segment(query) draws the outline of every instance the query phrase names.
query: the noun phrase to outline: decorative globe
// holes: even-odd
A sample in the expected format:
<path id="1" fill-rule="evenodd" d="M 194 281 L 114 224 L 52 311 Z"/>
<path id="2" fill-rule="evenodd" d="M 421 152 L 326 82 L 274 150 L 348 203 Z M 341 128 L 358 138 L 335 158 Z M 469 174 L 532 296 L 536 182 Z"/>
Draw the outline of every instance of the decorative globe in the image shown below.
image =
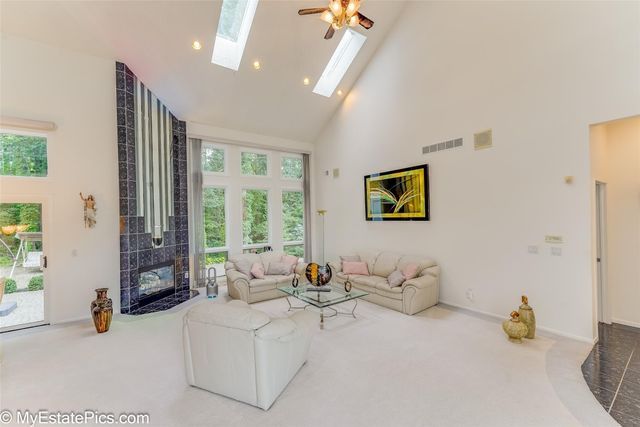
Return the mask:
<path id="1" fill-rule="evenodd" d="M 328 264 L 324 266 L 321 266 L 315 263 L 311 263 L 306 266 L 305 275 L 307 279 L 312 285 L 317 286 L 323 286 L 327 284 L 331 281 L 332 275 L 331 269 Z"/>

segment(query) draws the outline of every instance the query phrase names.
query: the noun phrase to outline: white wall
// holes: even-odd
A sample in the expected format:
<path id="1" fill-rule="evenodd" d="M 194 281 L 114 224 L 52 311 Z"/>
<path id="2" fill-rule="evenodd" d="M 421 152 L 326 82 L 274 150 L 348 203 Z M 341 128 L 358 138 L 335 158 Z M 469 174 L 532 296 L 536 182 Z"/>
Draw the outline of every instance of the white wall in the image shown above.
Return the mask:
<path id="1" fill-rule="evenodd" d="M 442 265 L 441 301 L 505 317 L 518 306 L 521 293 L 529 296 L 541 327 L 586 340 L 594 339 L 593 297 L 591 263 L 591 187 L 589 141 L 589 124 L 640 113 L 640 3 L 532 2 L 411 2 L 316 144 L 317 209 L 327 209 L 327 255 L 331 259 L 354 248 L 371 247 L 431 255 Z M 430 163 L 432 220 L 428 222 L 371 223 L 364 220 L 363 175 L 423 163 Z M 422 156 L 421 146 L 463 136 L 465 147 Z M 473 151 L 473 133 L 492 127 L 495 148 L 482 151 Z M 551 256 L 543 237 L 548 234 L 562 235 L 562 256 Z M 325 176 L 324 171 L 340 167 L 340 178 Z M 539 245 L 539 255 L 527 254 L 528 245 Z M 468 288 L 474 289 L 474 301 L 464 298 Z M 564 184 L 564 176 L 575 176 L 574 185 Z"/>
<path id="2" fill-rule="evenodd" d="M 596 126 L 592 130 L 592 149 L 596 150 L 593 162 L 597 179 L 606 183 L 607 191 L 607 273 L 608 307 L 613 322 L 640 327 L 640 311 L 637 306 L 640 302 L 640 258 L 640 116 Z"/>
<path id="3" fill-rule="evenodd" d="M 45 277 L 45 285 L 48 289 L 50 321 L 56 323 L 90 316 L 89 304 L 95 297 L 94 288 L 107 287 L 114 302 L 114 311 L 119 313 L 119 288 L 118 179 L 115 92 L 115 61 L 84 55 L 18 38 L 2 35 L 0 71 L 0 115 L 56 122 L 58 129 L 48 134 L 49 178 L 40 180 L 8 178 L 0 179 L 0 198 L 4 201 L 37 199 L 46 201 L 48 212 L 45 222 L 45 251 L 49 260 L 49 267 Z M 97 226 L 93 229 L 84 229 L 83 206 L 78 192 L 94 194 L 97 202 Z"/>

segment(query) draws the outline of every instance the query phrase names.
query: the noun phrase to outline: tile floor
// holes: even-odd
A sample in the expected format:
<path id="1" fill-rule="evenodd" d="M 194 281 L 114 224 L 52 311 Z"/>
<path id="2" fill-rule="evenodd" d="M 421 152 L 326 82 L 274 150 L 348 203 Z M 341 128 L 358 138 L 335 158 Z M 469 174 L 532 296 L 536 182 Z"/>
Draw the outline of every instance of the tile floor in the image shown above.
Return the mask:
<path id="1" fill-rule="evenodd" d="M 631 426 L 640 426 L 640 329 L 616 324 L 610 325 L 599 323 L 599 340 L 592 350 L 582 366 L 582 371 L 586 381 L 595 397 L 617 422 L 624 427 Z"/>

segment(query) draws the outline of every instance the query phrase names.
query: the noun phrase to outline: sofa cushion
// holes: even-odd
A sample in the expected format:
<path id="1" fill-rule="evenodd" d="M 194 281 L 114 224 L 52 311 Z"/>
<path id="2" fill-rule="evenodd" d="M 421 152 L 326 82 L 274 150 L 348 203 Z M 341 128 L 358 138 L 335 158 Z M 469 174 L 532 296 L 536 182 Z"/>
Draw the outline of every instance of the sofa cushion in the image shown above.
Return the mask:
<path id="1" fill-rule="evenodd" d="M 387 279 L 383 277 L 372 275 L 374 276 L 366 276 L 358 275 L 356 276 L 351 276 L 351 281 L 356 284 L 364 285 L 375 289 L 377 284 L 388 284 Z"/>
<path id="2" fill-rule="evenodd" d="M 265 271 L 268 272 L 270 263 L 275 262 L 282 263 L 282 257 L 284 256 L 284 252 L 278 251 L 270 251 L 259 254 L 260 259 L 265 267 Z"/>
<path id="3" fill-rule="evenodd" d="M 365 250 L 357 252 L 357 255 L 360 256 L 361 260 L 362 261 L 366 262 L 368 264 L 368 268 L 370 273 L 374 271 L 374 265 L 378 256 L 380 252 L 379 251 L 371 250 Z"/>
<path id="4" fill-rule="evenodd" d="M 398 300 L 402 300 L 403 296 L 403 287 L 391 287 L 386 283 L 380 282 L 376 284 L 376 294 L 389 298 Z"/>
<path id="5" fill-rule="evenodd" d="M 265 279 L 253 279 L 249 281 L 249 286 L 252 292 L 258 292 L 270 289 L 275 289 L 277 282 L 272 276 L 265 276 Z"/>
<path id="6" fill-rule="evenodd" d="M 418 270 L 418 264 L 414 263 L 410 263 L 406 265 L 405 265 L 401 271 L 401 272 L 406 280 L 408 280 L 414 278 L 418 275 L 419 271 Z"/>
<path id="7" fill-rule="evenodd" d="M 292 274 L 288 275 L 269 275 L 265 276 L 265 278 L 271 279 L 276 281 L 276 285 L 278 286 L 285 285 L 290 285 L 293 278 Z"/>
<path id="8" fill-rule="evenodd" d="M 282 262 L 290 267 L 289 273 L 287 274 L 290 274 L 294 272 L 295 268 L 299 261 L 299 258 L 295 256 L 291 255 L 284 255 L 282 258 Z"/>
<path id="9" fill-rule="evenodd" d="M 239 259 L 234 263 L 236 270 L 250 278 L 254 277 L 251 271 L 253 265 L 251 261 L 247 259 Z"/>
<path id="10" fill-rule="evenodd" d="M 400 270 L 396 270 L 390 274 L 387 279 L 390 287 L 392 288 L 401 286 L 404 281 L 406 280 L 404 275 L 403 274 Z"/>
<path id="11" fill-rule="evenodd" d="M 372 274 L 383 277 L 387 277 L 396 270 L 398 262 L 402 256 L 396 253 L 388 252 L 382 252 L 376 259 L 373 270 Z"/>
<path id="12" fill-rule="evenodd" d="M 346 262 L 344 261 L 351 262 L 358 262 L 362 261 L 359 255 L 350 255 L 346 256 L 340 256 L 340 261 L 341 261 L 340 265 L 342 269 L 342 263 Z"/>
<path id="13" fill-rule="evenodd" d="M 267 275 L 285 275 L 285 276 L 291 273 L 291 266 L 285 263 L 281 262 L 271 261 L 268 266 L 267 273 Z"/>

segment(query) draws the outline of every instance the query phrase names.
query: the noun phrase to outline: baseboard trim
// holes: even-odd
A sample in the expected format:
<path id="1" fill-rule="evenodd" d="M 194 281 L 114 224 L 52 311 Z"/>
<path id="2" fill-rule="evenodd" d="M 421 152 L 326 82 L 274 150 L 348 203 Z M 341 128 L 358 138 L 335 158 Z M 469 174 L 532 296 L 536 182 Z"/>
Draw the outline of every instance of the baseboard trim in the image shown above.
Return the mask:
<path id="1" fill-rule="evenodd" d="M 544 332 L 544 335 L 552 335 L 558 337 L 569 338 L 578 341 L 587 343 L 592 345 L 596 343 L 597 337 L 592 338 L 584 337 L 564 332 L 537 324 L 535 329 L 538 331 Z M 484 311 L 441 300 L 439 303 L 453 307 L 462 311 L 466 311 L 471 313 L 478 314 L 502 321 L 507 319 L 506 317 L 498 314 Z"/>
<path id="2" fill-rule="evenodd" d="M 636 322 L 629 321 L 622 319 L 617 318 L 613 318 L 611 319 L 612 323 L 616 323 L 627 326 L 638 328 L 640 328 L 640 323 Z"/>

